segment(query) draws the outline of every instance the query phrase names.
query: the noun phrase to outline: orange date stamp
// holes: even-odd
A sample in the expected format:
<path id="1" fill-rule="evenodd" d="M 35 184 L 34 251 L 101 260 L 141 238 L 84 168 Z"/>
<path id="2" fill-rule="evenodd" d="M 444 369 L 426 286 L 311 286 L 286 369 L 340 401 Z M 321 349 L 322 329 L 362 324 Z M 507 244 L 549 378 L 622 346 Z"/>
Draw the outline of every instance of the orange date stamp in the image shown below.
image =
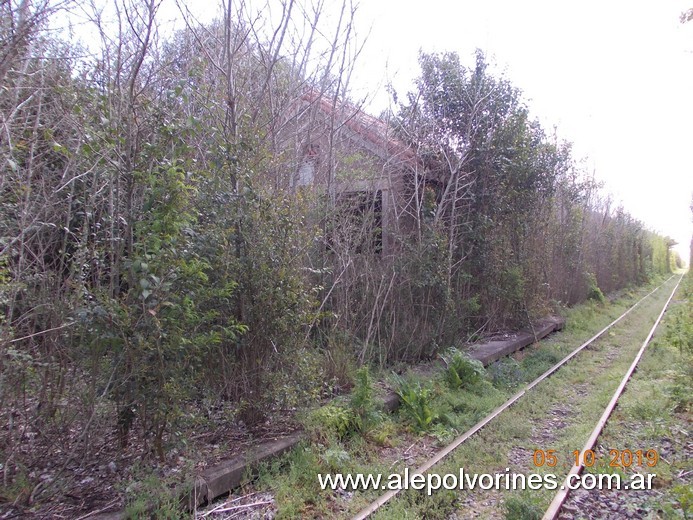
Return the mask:
<path id="1" fill-rule="evenodd" d="M 655 467 L 659 460 L 659 455 L 656 449 L 640 450 L 642 449 L 634 450 L 626 449 L 620 450 L 614 449 L 610 449 L 607 456 L 602 457 L 608 460 L 608 466 L 614 468 L 629 468 L 633 466 L 640 466 Z M 538 449 L 534 451 L 532 461 L 535 467 L 555 467 L 559 461 L 559 456 L 556 450 L 551 449 L 547 450 Z M 578 450 L 572 451 L 572 462 L 577 466 L 593 467 L 599 458 L 595 452 L 590 449 L 582 452 Z"/>

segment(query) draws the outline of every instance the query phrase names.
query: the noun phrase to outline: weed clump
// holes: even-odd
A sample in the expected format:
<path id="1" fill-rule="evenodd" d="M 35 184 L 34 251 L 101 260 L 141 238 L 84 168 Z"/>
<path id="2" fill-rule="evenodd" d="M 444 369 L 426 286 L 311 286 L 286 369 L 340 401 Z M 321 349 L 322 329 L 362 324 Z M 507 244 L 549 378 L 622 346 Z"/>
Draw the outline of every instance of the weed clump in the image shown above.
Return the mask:
<path id="1" fill-rule="evenodd" d="M 517 387 L 524 379 L 524 373 L 519 363 L 511 357 L 507 357 L 495 362 L 488 370 L 494 387 L 499 388 L 506 388 L 511 389 Z"/>
<path id="2" fill-rule="evenodd" d="M 606 299 L 602 291 L 599 287 L 597 282 L 596 277 L 593 273 L 586 273 L 587 291 L 587 299 L 595 301 L 601 304 L 606 303 Z"/>
<path id="3" fill-rule="evenodd" d="M 561 356 L 559 352 L 548 347 L 543 347 L 535 350 L 525 357 L 520 364 L 524 376 L 527 380 L 531 380 L 537 377 L 561 360 Z"/>
<path id="4" fill-rule="evenodd" d="M 511 496 L 505 500 L 503 507 L 505 515 L 504 516 L 506 520 L 540 520 L 543 514 L 543 510 L 539 505 L 536 498 L 526 494 L 523 494 L 518 496 Z"/>
<path id="5" fill-rule="evenodd" d="M 401 402 L 401 408 L 404 413 L 413 423 L 417 431 L 427 431 L 438 417 L 432 407 L 432 403 L 435 393 L 432 387 L 423 385 L 418 381 L 409 381 L 394 373 L 394 379 L 397 387 L 395 391 L 400 398 Z"/>
<path id="6" fill-rule="evenodd" d="M 445 355 L 441 356 L 447 367 L 444 374 L 445 380 L 449 387 L 453 389 L 468 388 L 475 386 L 485 378 L 486 372 L 481 362 L 470 358 L 456 349 L 452 349 Z"/>
<path id="7" fill-rule="evenodd" d="M 355 385 L 350 400 L 342 403 L 333 402 L 310 412 L 305 425 L 308 432 L 321 439 L 333 439 L 342 440 L 358 432 L 365 432 L 381 419 L 374 396 L 372 377 L 367 367 L 363 367 L 357 371 Z"/>
<path id="8" fill-rule="evenodd" d="M 674 315 L 673 322 L 667 329 L 666 336 L 666 341 L 671 345 L 677 348 L 681 354 L 693 354 L 693 308 L 689 309 L 682 307 L 675 310 L 673 314 Z"/>
<path id="9" fill-rule="evenodd" d="M 381 415 L 378 411 L 378 404 L 375 399 L 374 394 L 373 381 L 368 367 L 364 366 L 356 372 L 355 382 L 355 386 L 351 396 L 350 407 L 354 417 L 358 431 L 365 431 L 375 424 L 381 419 Z"/>
<path id="10" fill-rule="evenodd" d="M 338 404 L 328 404 L 310 412 L 307 418 L 305 426 L 307 431 L 317 438 L 324 439 L 336 438 L 340 441 L 357 430 L 357 421 L 352 411 L 345 406 Z"/>

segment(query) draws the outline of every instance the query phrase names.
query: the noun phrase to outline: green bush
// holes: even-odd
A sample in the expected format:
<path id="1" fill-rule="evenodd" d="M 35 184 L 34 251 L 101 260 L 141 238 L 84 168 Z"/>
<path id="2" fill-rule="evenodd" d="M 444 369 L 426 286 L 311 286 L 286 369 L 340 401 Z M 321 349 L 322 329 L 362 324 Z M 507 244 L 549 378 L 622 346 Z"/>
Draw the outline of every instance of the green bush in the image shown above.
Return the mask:
<path id="1" fill-rule="evenodd" d="M 679 412 L 686 412 L 690 410 L 693 403 L 693 357 L 687 364 L 687 368 L 682 367 L 675 375 L 673 383 L 668 389 L 669 398 L 674 402 L 674 411 Z"/>
<path id="2" fill-rule="evenodd" d="M 322 438 L 336 438 L 341 440 L 357 432 L 365 432 L 381 419 L 376 406 L 374 395 L 372 379 L 368 367 L 363 367 L 357 371 L 354 390 L 348 403 L 340 404 L 332 403 L 312 411 L 309 415 L 306 422 L 306 428 L 311 432 Z"/>
<path id="3" fill-rule="evenodd" d="M 447 355 L 441 356 L 447 367 L 444 374 L 445 380 L 452 389 L 467 388 L 474 386 L 484 379 L 486 372 L 483 365 L 480 361 L 472 359 L 455 349 L 451 349 Z"/>
<path id="4" fill-rule="evenodd" d="M 340 440 L 358 431 L 358 422 L 356 417 L 352 410 L 347 407 L 334 404 L 329 404 L 314 410 L 310 413 L 306 421 L 306 428 L 309 432 L 322 439 L 336 438 Z"/>
<path id="5" fill-rule="evenodd" d="M 339 448 L 328 448 L 320 457 L 325 464 L 329 467 L 330 471 L 336 472 L 340 472 L 344 470 L 346 464 L 350 462 L 351 457 L 347 451 Z"/>
<path id="6" fill-rule="evenodd" d="M 377 445 L 384 447 L 393 447 L 393 439 L 396 435 L 398 430 L 396 424 L 390 419 L 382 416 L 381 419 L 378 423 L 371 426 L 365 433 L 367 439 Z"/>
<path id="7" fill-rule="evenodd" d="M 376 408 L 376 401 L 374 397 L 373 383 L 368 367 L 364 366 L 356 372 L 355 386 L 351 396 L 350 405 L 358 431 L 365 431 L 374 424 L 381 418 Z"/>
<path id="8" fill-rule="evenodd" d="M 431 407 L 431 402 L 434 396 L 434 390 L 430 387 L 424 386 L 419 382 L 408 381 L 395 374 L 394 377 L 397 387 L 395 391 L 401 400 L 401 408 L 406 416 L 414 423 L 415 428 L 419 431 L 426 431 L 431 427 L 433 422 L 437 419 L 437 415 Z"/>
<path id="9" fill-rule="evenodd" d="M 682 306 L 674 311 L 673 323 L 668 326 L 666 334 L 666 341 L 670 344 L 678 349 L 682 353 L 693 353 L 693 306 Z"/>
<path id="10" fill-rule="evenodd" d="M 602 304 L 606 302 L 606 299 L 603 293 L 599 287 L 597 282 L 596 277 L 593 273 L 586 273 L 587 291 L 587 299 L 596 301 Z"/>

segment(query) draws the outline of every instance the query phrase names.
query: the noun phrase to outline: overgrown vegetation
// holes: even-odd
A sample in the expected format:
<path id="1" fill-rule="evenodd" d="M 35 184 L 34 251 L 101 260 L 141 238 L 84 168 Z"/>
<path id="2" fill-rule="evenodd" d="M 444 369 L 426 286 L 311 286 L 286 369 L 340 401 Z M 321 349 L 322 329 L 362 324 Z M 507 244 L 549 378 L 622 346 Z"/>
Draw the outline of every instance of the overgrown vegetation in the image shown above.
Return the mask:
<path id="1" fill-rule="evenodd" d="M 307 425 L 314 441 L 309 447 L 303 446 L 263 473 L 260 481 L 239 492 L 239 496 L 250 492 L 273 493 L 277 516 L 316 516 L 349 517 L 380 494 L 374 491 L 342 492 L 321 491 L 316 484 L 318 474 L 358 472 L 389 474 L 415 468 L 438 450 L 479 421 L 516 391 L 516 387 L 532 380 L 587 339 L 649 291 L 642 289 L 605 303 L 588 302 L 567 311 L 571 321 L 581 322 L 580 326 L 545 340 L 519 353 L 520 361 L 508 358 L 493 364 L 472 384 L 452 388 L 445 369 L 432 374 L 413 370 L 403 376 L 391 376 L 391 386 L 406 398 L 397 414 L 381 417 L 377 425 L 365 432 L 352 431 L 345 436 L 325 435 L 325 423 L 317 423 L 310 415 Z M 570 447 L 584 441 L 586 422 L 570 421 L 581 400 L 576 398 L 565 402 L 565 387 L 581 386 L 581 393 L 590 382 L 616 386 L 619 374 L 628 366 L 641 338 L 634 338 L 619 365 L 604 375 L 604 344 L 592 349 L 573 367 L 549 379 L 549 389 L 538 389 L 533 397 L 521 402 L 475 438 L 462 445 L 454 461 L 444 461 L 434 469 L 434 473 L 457 472 L 461 466 L 468 470 L 494 472 L 499 468 L 520 466 L 533 473 L 531 445 L 543 449 L 544 435 L 568 434 L 561 442 L 562 466 L 568 467 Z M 462 501 L 457 493 L 441 490 L 429 497 L 409 489 L 377 513 L 376 518 L 400 518 L 407 515 L 447 518 L 456 510 L 460 514 L 470 510 L 469 499 L 477 506 L 492 504 L 488 516 L 515 518 L 541 516 L 552 493 L 510 493 L 501 501 L 472 491 Z M 647 330 L 644 317 L 656 312 L 666 297 L 665 289 L 624 324 L 621 331 L 628 330 L 634 321 Z M 637 413 L 649 417 L 660 411 L 669 391 L 659 390 Z M 335 405 L 351 414 L 355 396 L 363 391 L 355 388 L 351 394 L 317 411 L 332 410 Z M 590 397 L 600 402 L 586 405 L 587 411 L 595 421 L 609 392 L 597 392 Z M 554 430 L 547 417 L 559 417 L 568 424 Z M 301 472 L 286 468 L 297 460 L 301 460 Z M 602 460 L 594 471 L 609 472 Z M 546 432 L 537 437 L 536 425 L 542 425 Z M 461 353 L 451 350 L 445 354 L 448 359 Z M 557 406 L 562 413 L 546 415 Z M 493 377 L 500 371 L 513 377 Z M 652 357 L 656 362 L 662 351 L 656 351 Z M 514 446 L 526 447 L 515 452 Z M 308 471 L 314 478 L 305 478 Z M 666 366 L 660 372 L 668 373 Z"/>
<path id="2" fill-rule="evenodd" d="M 356 382 L 349 401 L 344 402 L 336 401 L 311 411 L 306 418 L 306 430 L 319 440 L 342 440 L 355 433 L 366 433 L 383 419 L 374 395 L 373 383 L 368 367 L 363 367 L 356 372 Z"/>
<path id="3" fill-rule="evenodd" d="M 525 493 L 517 496 L 512 496 L 503 502 L 504 516 L 505 520 L 539 520 L 542 518 L 544 511 L 536 496 L 529 493 Z"/>
<path id="4" fill-rule="evenodd" d="M 571 454 L 574 446 L 583 444 L 638 350 L 652 323 L 677 280 L 670 279 L 663 290 L 647 300 L 613 330 L 613 334 L 602 338 L 567 368 L 554 375 L 433 468 L 433 472 L 442 475 L 460 471 L 498 473 L 500 468 L 509 468 L 514 473 L 552 473 L 562 478 L 572 466 Z M 600 438 L 595 449 L 606 456 L 609 449 L 655 449 L 666 454 L 667 461 L 650 470 L 657 473 L 655 492 L 640 494 L 634 490 L 626 495 L 617 491 L 592 497 L 595 501 L 581 501 L 597 513 L 616 514 L 609 508 L 618 503 L 618 515 L 630 511 L 647 516 L 665 513 L 670 518 L 686 518 L 682 513 L 689 503 L 685 484 L 690 466 L 685 449 L 687 438 L 685 425 L 690 419 L 688 415 L 672 414 L 674 407 L 669 399 L 673 366 L 678 371 L 686 365 L 678 365 L 678 350 L 667 344 L 665 330 L 660 330 L 653 345 L 648 348 L 634 379 L 628 386 L 617 411 L 607 425 L 607 433 Z M 467 488 L 456 492 L 451 499 L 444 496 L 426 503 L 412 490 L 401 493 L 376 514 L 376 518 L 429 517 L 467 516 L 471 512 L 487 518 L 541 518 L 556 491 L 547 489 L 487 491 Z M 586 309 L 598 307 L 604 312 L 594 314 L 578 329 L 573 328 L 542 342 L 524 355 L 521 361 L 499 363 L 500 367 L 510 367 L 519 382 L 528 381 L 583 342 L 634 302 L 631 295 L 603 304 L 588 302 L 570 314 L 587 315 Z M 534 449 L 544 450 L 547 445 L 554 449 L 558 462 L 556 467 L 536 466 L 532 456 Z M 586 471 L 630 474 L 649 470 L 643 467 L 607 468 L 610 460 L 608 456 Z M 507 396 L 511 391 L 501 380 L 500 390 Z M 455 415 L 466 415 L 459 407 Z M 433 400 L 432 408 L 441 406 Z M 597 502 L 606 509 L 599 511 Z"/>
<path id="5" fill-rule="evenodd" d="M 450 387 L 454 389 L 463 388 L 469 388 L 479 383 L 485 375 L 485 370 L 482 363 L 467 356 L 455 349 L 453 349 L 442 357 L 446 365 L 445 376 L 446 381 Z"/>
<path id="6" fill-rule="evenodd" d="M 401 401 L 400 405 L 401 409 L 410 419 L 413 425 L 417 431 L 426 431 L 432 426 L 434 421 L 438 418 L 438 414 L 432 409 L 431 404 L 435 391 L 432 387 L 417 380 L 408 380 L 394 375 L 396 386 L 396 391 Z"/>
<path id="7" fill-rule="evenodd" d="M 571 304 L 645 281 L 672 268 L 671 243 L 601 197 L 565 144 L 547 133 L 530 116 L 519 90 L 493 71 L 481 52 L 469 68 L 454 54 L 420 56 L 421 74 L 411 93 L 380 120 L 365 115 L 348 102 L 354 11 L 346 1 L 339 21 L 328 21 L 320 3 L 306 10 L 286 1 L 280 18 L 271 20 L 243 2 L 227 2 L 218 19 L 203 26 L 182 13 L 186 28 L 168 34 L 159 30 L 159 2 L 115 0 L 112 25 L 97 8 L 86 15 L 96 37 L 83 47 L 50 28 L 49 20 L 91 8 L 60 2 L 5 2 L 0 5 L 0 114 L 3 129 L 0 141 L 0 421 L 0 457 L 4 489 L 15 489 L 25 504 L 59 490 L 58 484 L 40 485 L 41 472 L 26 471 L 60 451 L 63 478 L 69 465 L 93 457 L 149 457 L 165 462 L 187 446 L 188 425 L 209 419 L 209 409 L 226 409 L 223 422 L 235 420 L 252 429 L 273 415 L 346 390 L 356 376 L 356 389 L 350 403 L 327 406 L 313 416 L 325 435 L 345 439 L 354 431 L 369 432 L 386 443 L 388 432 L 378 431 L 369 371 L 357 367 L 429 359 L 468 336 L 525 324 L 560 303 Z M 419 431 L 445 422 L 446 412 L 427 408 L 433 388 L 400 388 Z M 479 367 L 455 353 L 449 360 L 448 385 L 471 392 L 485 383 Z"/>

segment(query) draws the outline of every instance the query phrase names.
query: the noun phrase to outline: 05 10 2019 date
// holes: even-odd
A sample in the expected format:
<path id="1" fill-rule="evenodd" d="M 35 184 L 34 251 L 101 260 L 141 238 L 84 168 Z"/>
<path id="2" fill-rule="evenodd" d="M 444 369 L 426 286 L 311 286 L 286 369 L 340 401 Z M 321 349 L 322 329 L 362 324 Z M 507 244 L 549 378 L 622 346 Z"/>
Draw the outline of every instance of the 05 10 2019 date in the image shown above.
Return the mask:
<path id="1" fill-rule="evenodd" d="M 653 449 L 645 450 L 640 449 L 636 450 L 625 449 L 623 450 L 611 449 L 604 458 L 608 458 L 608 466 L 613 467 L 628 468 L 634 466 L 640 466 L 655 467 L 660 459 L 657 450 Z M 554 449 L 544 450 L 538 449 L 534 451 L 532 463 L 537 467 L 555 467 L 559 461 L 559 457 Z M 582 464 L 586 467 L 593 467 L 599 458 L 593 450 L 586 450 L 582 452 L 575 449 L 572 453 L 572 460 L 574 465 L 578 466 Z"/>

